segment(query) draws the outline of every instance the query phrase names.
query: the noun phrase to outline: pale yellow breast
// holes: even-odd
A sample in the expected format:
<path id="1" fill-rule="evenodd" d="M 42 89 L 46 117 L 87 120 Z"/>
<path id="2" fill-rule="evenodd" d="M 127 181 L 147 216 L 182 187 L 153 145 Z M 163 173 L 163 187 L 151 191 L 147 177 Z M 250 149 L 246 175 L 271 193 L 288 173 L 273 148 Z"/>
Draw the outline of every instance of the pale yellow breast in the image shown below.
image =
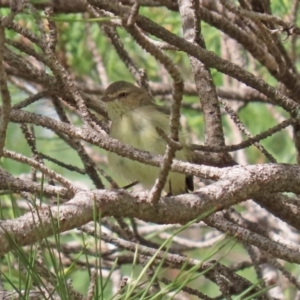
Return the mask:
<path id="1" fill-rule="evenodd" d="M 169 117 L 151 106 L 147 107 L 138 108 L 113 122 L 111 128 L 110 136 L 134 147 L 139 149 L 148 151 L 154 154 L 164 154 L 166 146 L 166 143 L 158 133 L 155 127 L 158 127 L 168 134 L 169 130 Z M 109 152 L 108 159 L 110 166 L 116 175 L 120 175 L 128 182 L 139 181 L 144 187 L 148 189 L 152 187 L 159 173 L 159 168 L 147 165 L 121 157 L 113 153 Z M 185 174 L 173 173 L 169 173 L 169 179 L 171 182 L 173 194 L 176 194 L 185 192 Z M 186 150 L 177 151 L 176 158 L 185 161 L 187 160 Z M 168 191 L 168 185 L 164 188 Z"/>

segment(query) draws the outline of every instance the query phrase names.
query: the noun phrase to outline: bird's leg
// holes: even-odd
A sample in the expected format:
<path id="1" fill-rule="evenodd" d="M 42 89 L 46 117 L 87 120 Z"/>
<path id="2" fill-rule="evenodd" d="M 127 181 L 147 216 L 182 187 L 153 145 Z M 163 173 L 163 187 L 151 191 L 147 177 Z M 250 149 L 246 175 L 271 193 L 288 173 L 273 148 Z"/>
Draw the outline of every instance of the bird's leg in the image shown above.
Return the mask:
<path id="1" fill-rule="evenodd" d="M 127 185 L 126 184 L 123 188 L 122 186 L 122 189 L 126 190 L 134 186 L 140 182 L 137 181 L 135 181 L 131 183 Z"/>

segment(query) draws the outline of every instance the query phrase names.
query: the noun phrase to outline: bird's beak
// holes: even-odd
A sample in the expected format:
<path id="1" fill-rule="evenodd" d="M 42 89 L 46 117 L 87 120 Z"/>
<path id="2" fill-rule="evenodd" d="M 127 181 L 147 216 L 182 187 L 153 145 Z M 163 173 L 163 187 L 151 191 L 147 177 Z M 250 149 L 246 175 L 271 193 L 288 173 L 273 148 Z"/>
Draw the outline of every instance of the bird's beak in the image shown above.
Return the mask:
<path id="1" fill-rule="evenodd" d="M 106 103 L 109 102 L 113 101 L 113 99 L 111 99 L 111 98 L 107 96 L 103 96 L 101 99 L 101 101 Z"/>

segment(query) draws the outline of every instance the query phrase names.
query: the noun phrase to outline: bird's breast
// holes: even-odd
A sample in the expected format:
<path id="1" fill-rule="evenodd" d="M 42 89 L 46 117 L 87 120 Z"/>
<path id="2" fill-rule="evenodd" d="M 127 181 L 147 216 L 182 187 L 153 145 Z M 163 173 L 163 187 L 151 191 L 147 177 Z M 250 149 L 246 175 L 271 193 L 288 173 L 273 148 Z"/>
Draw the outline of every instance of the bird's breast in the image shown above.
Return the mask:
<path id="1" fill-rule="evenodd" d="M 110 136 L 134 147 L 140 149 L 144 150 L 149 151 L 155 154 L 163 154 L 165 150 L 165 146 L 166 144 L 162 137 L 160 137 L 156 129 L 157 126 L 166 132 L 169 130 L 168 125 L 168 117 L 164 116 L 163 114 L 151 111 L 151 109 L 140 109 L 123 115 L 112 123 L 111 129 Z"/>
<path id="2" fill-rule="evenodd" d="M 136 109 L 113 120 L 110 133 L 110 136 L 124 143 L 139 149 L 148 151 L 154 154 L 164 154 L 166 147 L 166 142 L 158 133 L 156 128 L 161 128 L 167 135 L 169 132 L 169 119 L 167 115 L 150 107 Z M 108 152 L 108 160 L 111 168 L 127 182 L 139 181 L 145 188 L 150 189 L 153 185 L 159 174 L 159 168 L 147 165 L 119 156 L 114 153 Z M 170 172 L 165 188 L 168 193 L 170 186 L 174 195 L 186 192 L 185 174 L 176 173 Z M 176 152 L 176 158 L 185 161 L 187 160 L 187 153 L 185 148 Z M 183 140 L 180 135 L 180 140 Z"/>

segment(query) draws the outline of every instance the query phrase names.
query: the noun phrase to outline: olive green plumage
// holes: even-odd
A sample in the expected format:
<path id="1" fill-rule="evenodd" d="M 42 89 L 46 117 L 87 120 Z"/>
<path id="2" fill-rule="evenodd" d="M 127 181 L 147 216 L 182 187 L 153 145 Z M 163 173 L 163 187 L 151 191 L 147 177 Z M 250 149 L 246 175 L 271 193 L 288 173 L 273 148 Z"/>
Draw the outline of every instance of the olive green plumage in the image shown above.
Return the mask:
<path id="1" fill-rule="evenodd" d="M 106 90 L 102 99 L 106 104 L 108 115 L 112 122 L 110 132 L 110 136 L 124 143 L 139 149 L 148 151 L 154 154 L 164 155 L 166 147 L 166 142 L 158 133 L 156 128 L 161 128 L 167 135 L 169 132 L 169 116 L 165 109 L 155 104 L 146 91 L 127 82 L 123 81 L 119 81 L 110 85 Z M 150 189 L 154 184 L 159 172 L 159 168 L 148 165 L 119 156 L 109 151 L 108 156 L 109 165 L 115 174 L 121 175 L 127 182 L 139 181 L 146 189 Z M 193 189 L 192 178 L 180 173 L 170 172 L 164 189 L 167 193 L 175 195 L 183 193 Z M 176 159 L 184 161 L 189 161 L 189 152 L 185 146 L 184 139 L 181 131 L 179 135 L 179 140 L 184 149 L 176 152 Z"/>

